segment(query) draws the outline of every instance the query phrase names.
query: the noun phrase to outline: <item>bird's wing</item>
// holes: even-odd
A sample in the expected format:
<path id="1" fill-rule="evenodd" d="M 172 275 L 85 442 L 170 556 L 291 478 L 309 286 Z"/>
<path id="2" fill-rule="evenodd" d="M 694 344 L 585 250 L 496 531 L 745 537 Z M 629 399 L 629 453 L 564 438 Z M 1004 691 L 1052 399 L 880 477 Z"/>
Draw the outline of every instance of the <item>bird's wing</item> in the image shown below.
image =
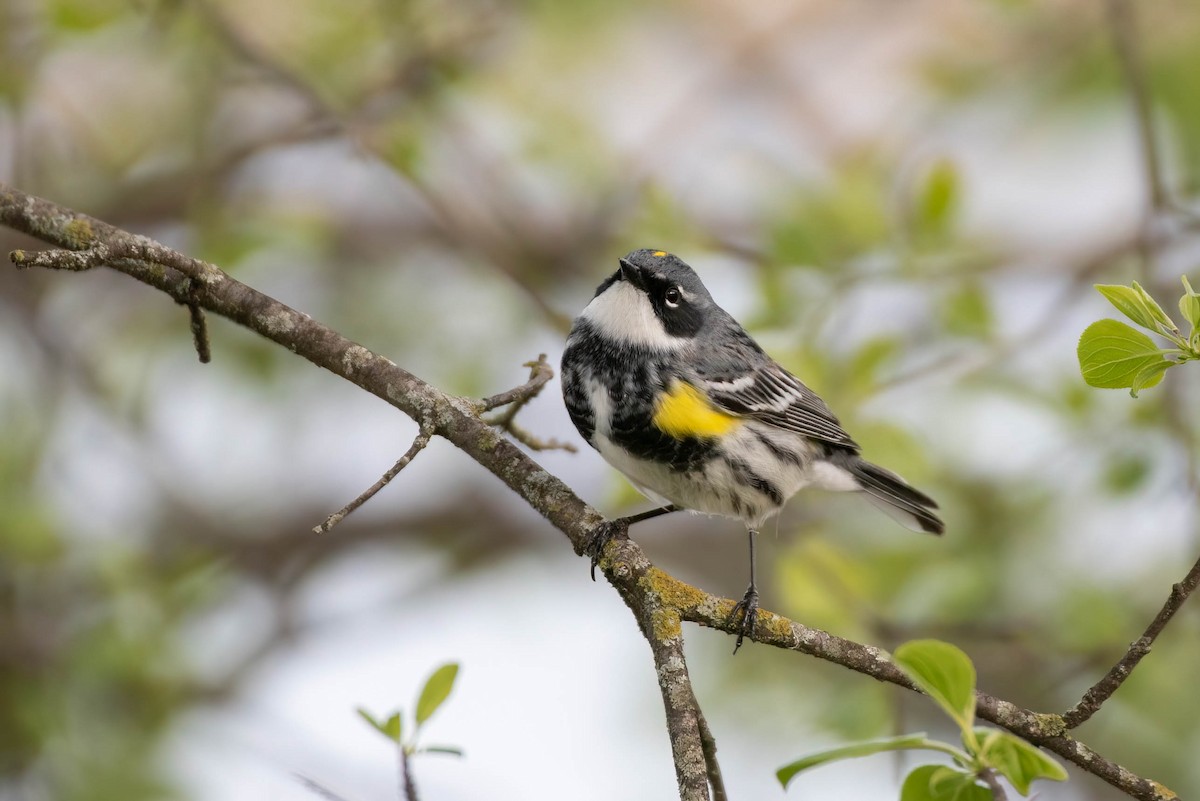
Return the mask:
<path id="1" fill-rule="evenodd" d="M 703 386 L 708 395 L 717 406 L 730 413 L 753 418 L 778 428 L 828 442 L 857 452 L 859 448 L 826 405 L 814 392 L 779 365 L 772 362 L 752 371 L 718 377 L 711 374 L 704 379 Z"/>

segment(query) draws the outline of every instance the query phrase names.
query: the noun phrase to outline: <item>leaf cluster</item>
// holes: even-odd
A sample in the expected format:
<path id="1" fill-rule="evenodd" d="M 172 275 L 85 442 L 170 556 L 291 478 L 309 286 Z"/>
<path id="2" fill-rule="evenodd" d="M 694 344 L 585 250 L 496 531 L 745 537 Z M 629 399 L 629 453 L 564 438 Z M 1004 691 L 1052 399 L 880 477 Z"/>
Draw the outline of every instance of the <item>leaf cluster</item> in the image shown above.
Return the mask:
<path id="1" fill-rule="evenodd" d="M 1030 743 L 1008 732 L 997 729 L 974 727 L 976 670 L 968 656 L 955 646 L 938 640 L 927 639 L 908 642 L 896 649 L 893 659 L 918 688 L 930 696 L 961 730 L 962 747 L 930 739 L 923 733 L 858 742 L 808 755 L 780 768 L 776 776 L 785 789 L 796 775 L 809 768 L 836 760 L 898 750 L 926 750 L 940 752 L 952 757 L 954 765 L 922 765 L 909 772 L 901 788 L 900 801 L 991 801 L 994 797 L 993 789 L 984 782 L 987 775 L 1003 775 L 1021 795 L 1027 794 L 1033 781 L 1040 778 L 1062 781 L 1068 777 L 1061 765 Z"/>
<path id="2" fill-rule="evenodd" d="M 1099 388 L 1129 388 L 1132 396 L 1136 398 L 1140 390 L 1157 385 L 1169 368 L 1190 360 L 1200 359 L 1200 297 L 1191 287 L 1187 277 L 1183 276 L 1184 293 L 1179 300 L 1180 313 L 1192 330 L 1185 336 L 1157 302 L 1135 281 L 1130 286 L 1097 284 L 1095 288 L 1118 310 L 1137 325 L 1171 342 L 1174 348 L 1159 348 L 1149 336 L 1121 321 L 1106 319 L 1091 323 L 1080 336 L 1077 353 L 1083 378 L 1091 386 Z"/>
<path id="3" fill-rule="evenodd" d="M 450 695 L 459 670 L 458 663 L 446 663 L 437 668 L 426 681 L 419 694 L 415 709 L 415 724 L 410 739 L 403 738 L 404 730 L 402 710 L 395 710 L 385 719 L 378 719 L 361 706 L 356 711 L 364 720 L 387 739 L 396 745 L 407 755 L 423 753 L 438 753 L 462 756 L 463 752 L 459 747 L 442 745 L 430 746 L 420 746 L 419 739 L 422 727 L 444 703 Z"/>

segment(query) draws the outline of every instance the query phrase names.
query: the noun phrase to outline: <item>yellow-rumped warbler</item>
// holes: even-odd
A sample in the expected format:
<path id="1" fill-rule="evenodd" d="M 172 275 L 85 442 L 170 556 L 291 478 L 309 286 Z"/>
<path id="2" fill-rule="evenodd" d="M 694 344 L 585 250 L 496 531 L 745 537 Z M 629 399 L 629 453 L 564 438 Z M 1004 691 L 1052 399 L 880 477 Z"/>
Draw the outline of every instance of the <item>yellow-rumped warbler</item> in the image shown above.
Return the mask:
<path id="1" fill-rule="evenodd" d="M 753 630 L 759 603 L 755 579 L 755 538 L 758 528 L 796 492 L 808 486 L 840 491 L 858 491 L 909 528 L 940 535 L 945 526 L 932 511 L 938 504 L 891 472 L 861 459 L 859 449 L 820 397 L 768 356 L 728 313 L 718 306 L 691 267 L 666 251 L 641 249 L 619 260 L 619 269 L 600 284 L 592 300 L 574 322 L 563 356 L 561 368 L 564 399 L 572 420 L 583 437 L 644 494 L 666 507 L 622 521 L 627 523 L 681 508 L 740 519 L 748 529 L 750 549 L 750 585 L 732 614 L 742 613 L 737 645 Z M 593 559 L 604 542 L 594 542 Z"/>

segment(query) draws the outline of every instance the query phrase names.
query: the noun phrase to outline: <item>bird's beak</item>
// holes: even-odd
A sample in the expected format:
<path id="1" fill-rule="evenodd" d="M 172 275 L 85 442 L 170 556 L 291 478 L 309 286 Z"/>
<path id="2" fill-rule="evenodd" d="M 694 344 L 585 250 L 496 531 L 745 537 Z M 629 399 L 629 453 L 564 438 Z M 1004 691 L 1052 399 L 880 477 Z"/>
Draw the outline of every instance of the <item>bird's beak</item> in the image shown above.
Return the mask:
<path id="1" fill-rule="evenodd" d="M 645 289 L 645 283 L 643 277 L 639 268 L 629 261 L 623 258 L 619 259 L 621 278 L 639 289 Z"/>

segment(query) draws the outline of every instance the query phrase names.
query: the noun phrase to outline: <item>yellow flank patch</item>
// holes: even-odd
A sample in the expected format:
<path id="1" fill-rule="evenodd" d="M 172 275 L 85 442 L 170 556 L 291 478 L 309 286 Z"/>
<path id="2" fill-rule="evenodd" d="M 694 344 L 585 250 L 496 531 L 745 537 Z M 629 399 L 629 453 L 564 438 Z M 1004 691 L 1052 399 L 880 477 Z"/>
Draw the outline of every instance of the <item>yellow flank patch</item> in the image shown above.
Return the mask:
<path id="1" fill-rule="evenodd" d="M 664 251 L 658 250 L 660 251 L 654 251 L 652 255 L 655 257 L 663 257 L 667 255 L 668 254 Z"/>
<path id="2" fill-rule="evenodd" d="M 676 438 L 696 437 L 707 438 L 720 436 L 739 424 L 739 418 L 718 409 L 696 388 L 682 381 L 674 381 L 656 401 L 652 422 L 665 433 Z"/>

